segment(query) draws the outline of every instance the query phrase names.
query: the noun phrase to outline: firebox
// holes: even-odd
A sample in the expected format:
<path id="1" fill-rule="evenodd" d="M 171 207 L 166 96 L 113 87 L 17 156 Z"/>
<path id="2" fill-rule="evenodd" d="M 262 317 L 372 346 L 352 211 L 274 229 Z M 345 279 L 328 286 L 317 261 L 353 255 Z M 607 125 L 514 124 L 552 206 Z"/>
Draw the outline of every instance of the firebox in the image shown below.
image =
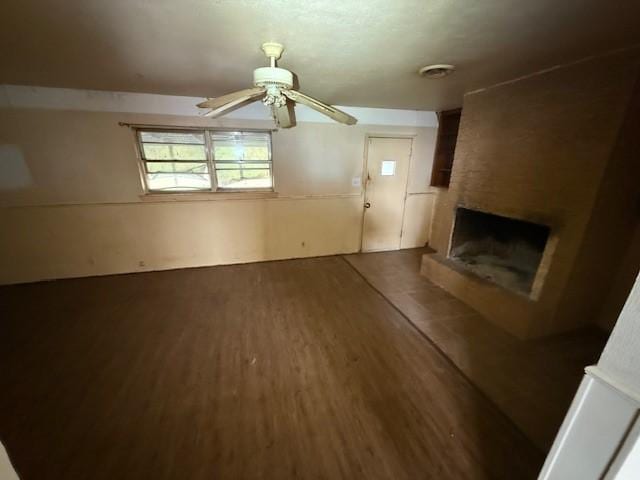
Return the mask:
<path id="1" fill-rule="evenodd" d="M 462 266 L 476 275 L 510 290 L 526 295 L 530 294 L 551 229 L 544 225 L 479 211 L 457 207 L 449 257 Z"/>

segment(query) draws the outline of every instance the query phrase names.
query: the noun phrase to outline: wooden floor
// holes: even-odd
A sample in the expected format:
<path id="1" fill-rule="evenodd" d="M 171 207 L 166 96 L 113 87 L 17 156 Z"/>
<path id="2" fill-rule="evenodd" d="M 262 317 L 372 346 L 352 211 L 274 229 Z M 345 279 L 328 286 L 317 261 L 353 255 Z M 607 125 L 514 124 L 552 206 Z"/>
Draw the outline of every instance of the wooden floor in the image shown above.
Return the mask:
<path id="1" fill-rule="evenodd" d="M 534 479 L 543 457 L 530 441 L 391 305 L 341 257 L 322 258 L 70 280 L 0 288 L 0 437 L 22 479 L 289 479 Z"/>
<path id="2" fill-rule="evenodd" d="M 567 334 L 530 341 L 521 341 L 484 319 L 469 307 L 429 281 L 419 273 L 421 258 L 425 248 L 392 252 L 350 255 L 345 257 L 369 282 L 387 298 L 475 385 L 494 403 L 544 452 L 548 451 L 576 391 L 586 366 L 596 363 L 608 337 L 596 328 L 587 328 Z"/>

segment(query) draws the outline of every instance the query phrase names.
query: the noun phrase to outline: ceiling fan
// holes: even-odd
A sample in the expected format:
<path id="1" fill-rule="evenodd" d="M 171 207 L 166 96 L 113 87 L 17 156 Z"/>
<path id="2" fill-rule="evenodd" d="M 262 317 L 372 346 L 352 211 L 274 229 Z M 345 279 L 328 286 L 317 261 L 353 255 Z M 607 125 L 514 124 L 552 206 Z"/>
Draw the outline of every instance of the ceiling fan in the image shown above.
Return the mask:
<path id="1" fill-rule="evenodd" d="M 254 102 L 262 99 L 263 104 L 271 108 L 272 115 L 278 127 L 289 128 L 295 126 L 294 104 L 303 104 L 327 116 L 340 123 L 352 125 L 357 123 L 357 119 L 350 115 L 336 108 L 293 89 L 293 76 L 292 72 L 276 66 L 276 61 L 281 57 L 284 47 L 277 43 L 264 43 L 261 48 L 270 61 L 270 66 L 254 69 L 254 87 L 227 94 L 216 98 L 209 98 L 205 101 L 198 104 L 198 108 L 209 109 L 205 116 L 217 117 Z"/>

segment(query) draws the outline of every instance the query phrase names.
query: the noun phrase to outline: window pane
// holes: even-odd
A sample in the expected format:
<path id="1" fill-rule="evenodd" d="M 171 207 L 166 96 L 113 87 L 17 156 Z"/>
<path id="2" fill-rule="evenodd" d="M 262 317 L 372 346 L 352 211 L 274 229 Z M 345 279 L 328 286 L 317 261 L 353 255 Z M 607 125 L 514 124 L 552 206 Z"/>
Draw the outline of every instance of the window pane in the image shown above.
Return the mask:
<path id="1" fill-rule="evenodd" d="M 270 150 L 270 134 L 262 132 L 216 132 L 212 134 L 214 150 L 214 156 L 216 160 L 261 160 L 268 161 L 271 159 Z"/>
<path id="2" fill-rule="evenodd" d="M 208 173 L 208 167 L 207 163 L 174 162 L 147 162 L 146 164 L 147 172 L 152 173 L 166 172 L 189 173 L 197 173 L 204 174 Z"/>
<path id="3" fill-rule="evenodd" d="M 240 148 L 237 152 L 233 146 L 223 145 L 214 145 L 214 156 L 215 160 L 242 160 L 242 151 Z"/>
<path id="4" fill-rule="evenodd" d="M 269 147 L 265 145 L 266 146 L 249 146 L 245 147 L 243 160 L 269 160 L 270 158 L 269 151 Z"/>
<path id="5" fill-rule="evenodd" d="M 216 174 L 219 188 L 238 189 L 267 188 L 272 188 L 272 181 L 269 169 L 264 169 L 242 170 L 238 169 L 234 170 L 226 169 L 221 170 L 216 170 Z"/>
<path id="6" fill-rule="evenodd" d="M 268 146 L 249 146 L 237 145 L 233 146 L 229 145 L 216 145 L 214 147 L 214 155 L 216 160 L 262 160 L 267 161 L 270 159 Z"/>
<path id="7" fill-rule="evenodd" d="M 203 190 L 207 190 L 211 188 L 209 174 L 173 173 L 147 173 L 147 182 L 149 190 L 162 191 L 180 191 Z"/>
<path id="8" fill-rule="evenodd" d="M 272 188 L 271 168 L 271 138 L 268 132 L 213 132 L 211 134 L 218 187 L 222 189 L 253 189 Z"/>
<path id="9" fill-rule="evenodd" d="M 140 134 L 141 141 L 147 143 L 176 143 L 197 144 L 204 145 L 205 141 L 203 132 L 190 132 L 192 131 L 176 132 L 150 131 L 141 131 Z"/>
<path id="10" fill-rule="evenodd" d="M 205 145 L 185 145 L 146 143 L 142 143 L 144 158 L 148 160 L 206 160 Z"/>

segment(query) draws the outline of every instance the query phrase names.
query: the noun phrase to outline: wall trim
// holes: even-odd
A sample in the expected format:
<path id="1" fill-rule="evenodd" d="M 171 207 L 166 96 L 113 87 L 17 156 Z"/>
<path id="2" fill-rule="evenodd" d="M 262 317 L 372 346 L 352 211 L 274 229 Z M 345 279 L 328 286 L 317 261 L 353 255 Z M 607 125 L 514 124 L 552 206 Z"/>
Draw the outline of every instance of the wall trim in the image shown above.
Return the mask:
<path id="1" fill-rule="evenodd" d="M 613 376 L 608 374 L 607 372 L 597 365 L 592 366 L 585 367 L 585 373 L 593 377 L 608 386 L 608 387 L 617 391 L 640 405 L 640 392 L 637 391 L 629 387 L 617 379 Z"/>
<path id="2" fill-rule="evenodd" d="M 44 204 L 26 204 L 0 205 L 0 209 L 26 209 L 49 208 L 82 207 L 119 206 L 149 204 L 188 203 L 196 203 L 226 201 L 256 201 L 317 200 L 344 199 L 353 199 L 362 197 L 363 193 L 326 194 L 292 195 L 279 195 L 274 192 L 236 192 L 232 193 L 220 192 L 208 192 L 204 193 L 144 194 L 139 195 L 140 200 L 113 202 L 95 202 L 81 203 L 77 202 Z"/>
<path id="3" fill-rule="evenodd" d="M 200 97 L 175 96 L 145 93 L 121 92 L 13 85 L 0 85 L 0 108 L 19 108 L 86 111 L 190 116 L 201 117 L 201 112 L 195 105 L 204 99 Z M 429 111 L 343 106 L 337 107 L 356 117 L 361 125 L 405 126 L 420 127 L 438 127 L 436 112 Z M 224 118 L 248 120 L 272 120 L 267 108 L 257 102 L 230 113 Z M 296 120 L 300 122 L 335 123 L 330 119 L 303 105 L 298 105 L 296 109 Z"/>

